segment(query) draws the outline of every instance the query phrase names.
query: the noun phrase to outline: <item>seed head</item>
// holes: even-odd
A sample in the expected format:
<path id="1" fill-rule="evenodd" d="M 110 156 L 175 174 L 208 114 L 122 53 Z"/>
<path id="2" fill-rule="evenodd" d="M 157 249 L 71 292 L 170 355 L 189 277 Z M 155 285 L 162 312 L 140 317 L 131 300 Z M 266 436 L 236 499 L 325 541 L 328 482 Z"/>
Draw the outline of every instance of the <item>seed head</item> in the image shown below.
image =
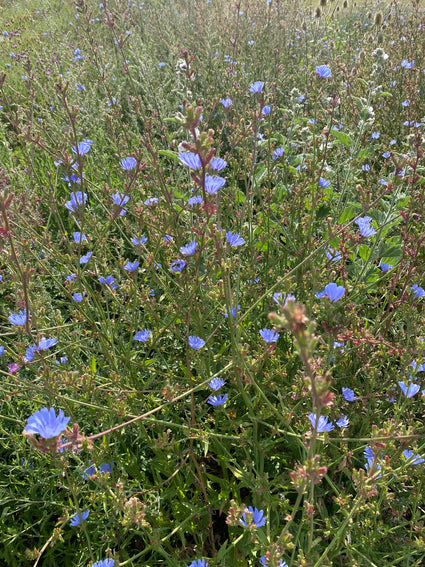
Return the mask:
<path id="1" fill-rule="evenodd" d="M 375 26 L 380 27 L 383 21 L 383 15 L 381 11 L 377 11 L 375 15 L 374 22 Z"/>

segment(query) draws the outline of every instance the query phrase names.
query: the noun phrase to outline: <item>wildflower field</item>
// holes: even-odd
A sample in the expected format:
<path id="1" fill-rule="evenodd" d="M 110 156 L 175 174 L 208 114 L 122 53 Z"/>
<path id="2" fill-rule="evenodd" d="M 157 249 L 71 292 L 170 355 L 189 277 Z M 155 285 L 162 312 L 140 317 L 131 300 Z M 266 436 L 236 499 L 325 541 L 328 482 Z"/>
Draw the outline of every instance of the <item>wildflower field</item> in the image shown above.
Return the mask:
<path id="1" fill-rule="evenodd" d="M 216 567 L 425 566 L 425 317 L 425 162 L 425 7 L 419 3 L 328 1 L 315 5 L 289 0 L 77 0 L 5 0 L 1 3 L 0 56 L 0 565 L 7 567 Z"/>

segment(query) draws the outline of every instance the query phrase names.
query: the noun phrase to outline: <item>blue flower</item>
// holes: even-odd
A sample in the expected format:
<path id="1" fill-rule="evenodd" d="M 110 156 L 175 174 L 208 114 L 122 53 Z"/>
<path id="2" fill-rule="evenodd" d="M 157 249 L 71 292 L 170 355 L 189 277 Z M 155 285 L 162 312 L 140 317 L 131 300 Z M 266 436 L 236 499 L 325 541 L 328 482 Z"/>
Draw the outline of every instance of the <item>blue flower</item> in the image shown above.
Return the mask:
<path id="1" fill-rule="evenodd" d="M 187 567 L 208 567 L 208 562 L 202 559 L 198 559 L 191 562 Z"/>
<path id="2" fill-rule="evenodd" d="M 164 67 L 165 66 L 165 62 L 159 62 L 158 65 L 160 67 Z"/>
<path id="3" fill-rule="evenodd" d="M 132 339 L 140 342 L 146 342 L 149 338 L 151 334 L 151 330 L 147 329 L 143 329 L 143 330 L 138 331 Z"/>
<path id="4" fill-rule="evenodd" d="M 260 81 L 256 81 L 250 85 L 250 92 L 254 94 L 261 93 L 262 90 L 264 86 L 264 82 Z"/>
<path id="5" fill-rule="evenodd" d="M 26 309 L 22 311 L 19 311 L 19 314 L 11 314 L 8 318 L 9 322 L 14 325 L 25 325 L 25 324 L 27 320 L 27 313 Z M 28 317 L 30 314 L 30 312 L 28 312 Z"/>
<path id="6" fill-rule="evenodd" d="M 69 183 L 67 184 L 74 183 L 79 183 L 82 181 L 81 180 L 75 173 L 71 173 L 69 177 L 67 176 L 62 177 L 61 179 L 67 182 Z M 76 170 L 78 167 L 78 163 L 75 163 L 70 167 L 74 170 Z M 84 172 L 83 174 L 83 178 L 85 176 Z M 64 205 L 67 206 L 67 205 L 68 204 Z"/>
<path id="7" fill-rule="evenodd" d="M 84 297 L 84 294 L 80 293 L 74 293 L 72 297 L 73 297 L 74 301 L 78 302 L 82 302 Z"/>
<path id="8" fill-rule="evenodd" d="M 215 377 L 208 383 L 208 386 L 215 391 L 219 390 L 226 382 L 222 379 Z"/>
<path id="9" fill-rule="evenodd" d="M 419 454 L 415 455 L 414 455 L 412 450 L 407 450 L 407 449 L 403 451 L 403 455 L 406 460 L 408 460 L 413 459 L 408 463 L 412 465 L 417 465 L 423 463 L 425 460 Z"/>
<path id="10" fill-rule="evenodd" d="M 341 252 L 337 251 L 331 247 L 329 247 L 326 251 L 326 255 L 329 260 L 332 261 L 338 261 L 342 259 L 342 255 Z"/>
<path id="11" fill-rule="evenodd" d="M 420 389 L 420 385 L 417 384 L 411 383 L 409 383 L 408 387 L 404 382 L 400 381 L 399 380 L 398 384 L 402 391 L 404 395 L 408 398 L 410 398 L 414 396 Z"/>
<path id="12" fill-rule="evenodd" d="M 323 78 L 327 78 L 331 76 L 331 71 L 326 65 L 316 66 L 316 72 L 318 76 L 319 77 Z"/>
<path id="13" fill-rule="evenodd" d="M 113 283 L 117 280 L 115 278 L 109 275 L 105 277 L 101 276 L 98 279 L 99 282 L 103 285 L 111 286 L 113 289 L 117 289 L 118 286 L 115 284 Z"/>
<path id="14" fill-rule="evenodd" d="M 367 446 L 366 447 L 364 451 L 364 456 L 367 462 L 366 463 L 365 467 L 368 472 L 372 470 L 374 463 L 375 457 L 371 447 Z M 375 469 L 376 471 L 381 469 L 381 467 L 379 464 L 375 464 Z M 383 475 L 379 474 L 376 478 L 380 478 Z"/>
<path id="15" fill-rule="evenodd" d="M 394 268 L 394 266 L 392 265 L 386 264 L 388 263 L 381 262 L 380 265 L 381 270 L 384 272 L 386 272 Z"/>
<path id="16" fill-rule="evenodd" d="M 330 423 L 327 416 L 320 416 L 318 421 L 317 430 L 318 433 L 322 433 L 327 431 L 331 431 L 335 428 L 331 421 Z M 317 418 L 316 414 L 311 413 L 308 417 L 310 421 L 313 428 L 314 430 L 316 427 L 316 418 Z"/>
<path id="17" fill-rule="evenodd" d="M 87 240 L 86 236 L 80 232 L 73 232 L 73 237 L 75 242 L 79 244 L 80 244 Z"/>
<path id="18" fill-rule="evenodd" d="M 150 206 L 158 203 L 159 201 L 159 199 L 155 197 L 150 197 L 143 203 L 147 206 Z"/>
<path id="19" fill-rule="evenodd" d="M 187 166 L 192 169 L 196 170 L 201 168 L 202 166 L 201 160 L 198 154 L 197 154 L 190 152 L 184 152 L 179 154 L 179 159 L 182 164 Z"/>
<path id="20" fill-rule="evenodd" d="M 267 561 L 267 556 L 265 555 L 260 558 L 260 565 L 267 567 L 271 565 L 272 564 Z M 276 565 L 276 567 L 288 567 L 287 563 L 285 562 L 281 559 L 278 560 L 278 563 L 276 563 L 276 559 L 274 559 L 274 565 Z"/>
<path id="21" fill-rule="evenodd" d="M 356 397 L 354 391 L 349 388 L 342 387 L 342 393 L 345 400 L 350 402 L 354 402 L 356 399 Z"/>
<path id="22" fill-rule="evenodd" d="M 27 348 L 26 353 L 24 357 L 24 361 L 27 362 L 31 362 L 33 359 L 36 346 L 34 345 Z"/>
<path id="23" fill-rule="evenodd" d="M 410 287 L 410 290 L 414 292 L 414 298 L 420 298 L 425 296 L 425 290 L 421 287 L 416 284 L 414 284 L 414 285 Z"/>
<path id="24" fill-rule="evenodd" d="M 328 297 L 330 302 L 336 302 L 343 297 L 345 293 L 345 289 L 343 286 L 339 286 L 335 283 L 328 283 L 322 292 L 316 293 L 316 298 L 321 298 Z"/>
<path id="25" fill-rule="evenodd" d="M 234 234 L 230 231 L 229 230 L 226 234 L 226 238 L 231 247 L 237 247 L 241 246 L 245 244 L 245 240 L 237 233 L 234 233 Z"/>
<path id="26" fill-rule="evenodd" d="M 372 236 L 376 234 L 376 231 L 368 224 L 372 221 L 371 217 L 365 216 L 367 217 L 360 218 L 355 221 L 355 222 L 359 227 L 360 232 L 363 237 L 368 237 Z"/>
<path id="27" fill-rule="evenodd" d="M 36 349 L 38 351 L 46 350 L 47 349 L 54 345 L 58 342 L 56 338 L 51 338 L 45 339 L 47 338 L 42 338 L 39 343 Z"/>
<path id="28" fill-rule="evenodd" d="M 362 168 L 363 171 L 369 171 L 370 169 L 370 165 L 368 164 L 363 164 L 361 168 Z"/>
<path id="29" fill-rule="evenodd" d="M 401 63 L 401 67 L 408 69 L 410 69 L 414 67 L 414 60 L 413 60 L 410 62 L 406 61 L 408 60 L 403 60 Z"/>
<path id="30" fill-rule="evenodd" d="M 243 526 L 256 529 L 256 528 L 264 526 L 266 523 L 266 519 L 264 516 L 264 511 L 250 506 L 245 509 L 245 510 L 242 516 L 243 519 L 240 519 L 240 522 Z"/>
<path id="31" fill-rule="evenodd" d="M 93 253 L 94 252 L 89 251 L 86 255 L 83 255 L 80 259 L 80 264 L 84 264 L 88 263 Z"/>
<path id="32" fill-rule="evenodd" d="M 225 98 L 227 99 L 223 99 L 220 101 L 222 105 L 226 108 L 228 108 L 232 103 L 232 99 L 230 98 Z"/>
<path id="33" fill-rule="evenodd" d="M 208 403 L 213 406 L 217 407 L 222 405 L 227 401 L 228 395 L 229 394 L 224 394 L 226 395 L 219 395 L 217 396 L 213 395 L 208 398 L 207 403 Z"/>
<path id="34" fill-rule="evenodd" d="M 266 115 L 266 116 L 270 114 L 271 109 L 270 105 L 265 105 L 267 106 L 264 106 L 262 110 L 262 114 Z"/>
<path id="35" fill-rule="evenodd" d="M 0 356 L 4 356 L 3 355 L 5 351 L 5 347 L 1 345 L 0 348 Z"/>
<path id="36" fill-rule="evenodd" d="M 371 139 L 379 139 L 380 135 L 380 132 L 374 131 L 371 136 Z"/>
<path id="37" fill-rule="evenodd" d="M 384 152 L 382 155 L 382 157 L 386 158 L 385 159 L 389 158 L 391 154 L 389 153 L 391 152 L 386 151 L 388 152 Z"/>
<path id="38" fill-rule="evenodd" d="M 129 201 L 130 197 L 123 194 L 117 192 L 112 195 L 112 198 L 115 204 L 121 209 L 120 212 L 120 216 L 124 216 L 125 215 L 127 211 L 123 206 L 124 205 Z"/>
<path id="39" fill-rule="evenodd" d="M 204 347 L 205 346 L 205 342 L 202 338 L 195 336 L 189 336 L 188 339 L 189 346 L 194 349 L 200 349 Z"/>
<path id="40" fill-rule="evenodd" d="M 130 262 L 130 261 L 122 268 L 125 270 L 131 272 L 135 271 L 138 268 L 140 264 L 140 262 L 136 260 L 135 262 Z"/>
<path id="41" fill-rule="evenodd" d="M 101 560 L 97 562 L 93 563 L 91 567 L 113 567 L 115 563 L 116 562 L 112 559 L 108 559 Z"/>
<path id="42" fill-rule="evenodd" d="M 136 167 L 137 163 L 136 159 L 133 157 L 127 157 L 120 160 L 121 167 L 123 168 L 123 169 L 128 171 L 133 169 Z"/>
<path id="43" fill-rule="evenodd" d="M 97 470 L 95 465 L 90 465 L 82 474 L 82 475 L 84 479 L 88 479 L 93 476 L 97 473 Z M 103 463 L 99 468 L 98 470 L 100 474 L 111 474 L 112 472 L 112 468 L 110 464 L 108 463 Z"/>
<path id="44" fill-rule="evenodd" d="M 123 194 L 117 192 L 112 195 L 112 198 L 115 204 L 121 207 L 127 203 L 129 201 L 130 197 Z"/>
<path id="45" fill-rule="evenodd" d="M 321 177 L 319 179 L 319 186 L 322 188 L 324 188 L 330 185 L 330 181 L 326 180 Z"/>
<path id="46" fill-rule="evenodd" d="M 179 249 L 181 253 L 181 254 L 189 256 L 194 254 L 198 245 L 198 243 L 194 241 L 191 241 L 190 243 L 184 246 Z"/>
<path id="47" fill-rule="evenodd" d="M 227 165 L 227 163 L 224 159 L 215 157 L 215 158 L 212 159 L 209 165 L 211 169 L 215 170 L 216 171 L 220 171 L 224 169 Z"/>
<path id="48" fill-rule="evenodd" d="M 226 182 L 226 180 L 222 177 L 206 175 L 205 178 L 205 191 L 209 194 L 211 195 L 216 193 Z"/>
<path id="49" fill-rule="evenodd" d="M 203 200 L 202 196 L 200 195 L 196 196 L 195 196 L 188 199 L 188 204 L 189 206 L 193 206 L 199 204 L 199 205 L 202 204 Z"/>
<path id="50" fill-rule="evenodd" d="M 349 420 L 346 416 L 342 416 L 336 423 L 336 425 L 340 428 L 345 428 L 349 426 Z"/>
<path id="51" fill-rule="evenodd" d="M 33 360 L 35 352 L 46 350 L 57 343 L 57 339 L 53 338 L 46 339 L 42 338 L 38 345 L 33 345 L 28 348 L 25 355 L 24 360 L 26 362 L 30 362 Z"/>
<path id="52" fill-rule="evenodd" d="M 84 155 L 88 153 L 90 151 L 93 141 L 89 140 L 84 140 L 84 141 L 80 143 L 77 147 L 75 146 L 72 147 L 73 152 L 80 155 Z"/>
<path id="53" fill-rule="evenodd" d="M 280 157 L 282 157 L 285 151 L 285 150 L 283 147 L 279 147 L 274 150 L 272 155 L 273 159 L 273 160 L 277 160 Z"/>
<path id="54" fill-rule="evenodd" d="M 26 426 L 24 430 L 26 433 L 33 434 L 39 434 L 44 439 L 50 439 L 58 436 L 65 430 L 70 419 L 70 417 L 65 417 L 63 410 L 59 410 L 57 417 L 54 408 L 49 409 L 45 407 L 35 413 L 28 418 Z"/>
<path id="55" fill-rule="evenodd" d="M 81 51 L 78 47 L 74 52 L 75 55 L 74 59 L 75 61 L 80 60 L 84 58 L 84 55 L 81 54 Z"/>
<path id="56" fill-rule="evenodd" d="M 87 194 L 80 191 L 76 191 L 78 192 L 72 192 L 71 195 L 70 201 L 68 201 L 65 205 L 66 208 L 72 212 L 76 211 L 81 206 L 85 204 L 87 200 Z"/>
<path id="57" fill-rule="evenodd" d="M 260 335 L 266 343 L 272 343 L 277 342 L 278 338 L 279 338 L 279 334 L 271 329 L 264 328 L 259 331 Z"/>
<path id="58" fill-rule="evenodd" d="M 95 465 L 92 465 L 86 469 L 85 470 L 83 474 L 82 473 L 83 478 L 87 479 L 91 477 L 96 474 L 96 469 Z"/>
<path id="59" fill-rule="evenodd" d="M 75 527 L 79 525 L 89 517 L 90 511 L 88 508 L 85 512 L 78 513 L 73 516 L 70 520 L 70 526 Z"/>
<path id="60" fill-rule="evenodd" d="M 273 301 L 279 305 L 285 307 L 286 307 L 289 301 L 296 301 L 296 297 L 291 294 L 283 294 L 280 292 L 275 292 L 273 296 Z"/>
<path id="61" fill-rule="evenodd" d="M 144 245 L 148 240 L 148 238 L 144 235 L 139 238 L 134 237 L 132 238 L 131 239 L 132 244 L 135 245 Z"/>
<path id="62" fill-rule="evenodd" d="M 230 311 L 230 316 L 234 318 L 235 317 L 236 317 L 237 312 L 240 308 L 241 307 L 238 303 L 237 308 L 233 307 L 232 307 Z M 225 318 L 228 318 L 229 316 L 229 314 L 226 310 L 223 314 Z"/>
<path id="63" fill-rule="evenodd" d="M 114 463 L 112 460 L 112 465 L 108 463 L 104 463 L 100 465 L 99 470 L 100 473 L 103 474 L 111 474 Z"/>
<path id="64" fill-rule="evenodd" d="M 182 271 L 186 265 L 186 262 L 183 260 L 177 259 L 170 264 L 170 270 L 177 273 L 183 272 Z"/>
<path id="65" fill-rule="evenodd" d="M 416 374 L 418 372 L 425 371 L 425 364 L 421 364 L 418 366 L 416 361 L 414 359 L 411 363 L 411 366 L 416 370 Z"/>

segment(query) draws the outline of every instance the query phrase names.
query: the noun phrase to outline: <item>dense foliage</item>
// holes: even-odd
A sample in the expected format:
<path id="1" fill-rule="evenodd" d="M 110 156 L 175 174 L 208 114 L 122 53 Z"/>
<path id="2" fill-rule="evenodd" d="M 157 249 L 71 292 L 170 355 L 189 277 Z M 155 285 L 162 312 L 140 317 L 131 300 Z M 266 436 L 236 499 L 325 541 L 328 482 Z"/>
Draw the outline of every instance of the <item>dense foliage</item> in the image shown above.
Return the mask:
<path id="1" fill-rule="evenodd" d="M 0 45 L 0 315 L 1 431 L 0 462 L 0 564 L 8 566 L 192 566 L 420 566 L 425 559 L 424 458 L 424 245 L 425 13 L 420 4 L 379 3 L 372 8 L 322 0 L 318 8 L 287 0 L 181 0 L 109 1 L 12 0 L 4 3 Z"/>

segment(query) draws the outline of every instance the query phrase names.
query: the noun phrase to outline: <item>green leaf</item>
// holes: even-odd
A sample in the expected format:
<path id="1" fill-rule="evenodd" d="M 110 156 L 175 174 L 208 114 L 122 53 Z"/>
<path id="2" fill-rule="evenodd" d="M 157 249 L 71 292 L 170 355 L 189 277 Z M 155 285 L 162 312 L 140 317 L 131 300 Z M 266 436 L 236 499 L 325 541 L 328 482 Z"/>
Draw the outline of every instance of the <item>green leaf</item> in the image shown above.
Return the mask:
<path id="1" fill-rule="evenodd" d="M 370 249 L 367 245 L 363 244 L 360 244 L 358 248 L 359 256 L 365 261 L 367 261 L 369 258 L 371 250 Z"/>
<path id="2" fill-rule="evenodd" d="M 245 203 L 246 197 L 244 193 L 241 190 L 237 189 L 235 193 L 235 199 L 236 203 L 241 203 L 241 204 Z"/>
<path id="3" fill-rule="evenodd" d="M 372 152 L 369 147 L 365 147 L 367 148 L 362 148 L 357 154 L 357 159 L 360 161 L 364 161 Z"/>
<path id="4" fill-rule="evenodd" d="M 157 154 L 162 155 L 170 158 L 176 161 L 178 161 L 178 154 L 179 153 L 168 150 L 159 150 Z"/>
<path id="5" fill-rule="evenodd" d="M 92 357 L 91 363 L 91 367 L 93 374 L 96 374 L 97 370 L 97 366 L 95 357 Z"/>
<path id="6" fill-rule="evenodd" d="M 338 224 L 344 224 L 350 220 L 358 214 L 359 210 L 359 208 L 353 205 L 348 205 L 343 211 L 341 215 L 338 220 Z"/>
<path id="7" fill-rule="evenodd" d="M 350 146 L 353 142 L 351 138 L 346 133 L 332 129 L 331 134 L 336 138 L 343 143 L 346 147 L 350 147 Z"/>

